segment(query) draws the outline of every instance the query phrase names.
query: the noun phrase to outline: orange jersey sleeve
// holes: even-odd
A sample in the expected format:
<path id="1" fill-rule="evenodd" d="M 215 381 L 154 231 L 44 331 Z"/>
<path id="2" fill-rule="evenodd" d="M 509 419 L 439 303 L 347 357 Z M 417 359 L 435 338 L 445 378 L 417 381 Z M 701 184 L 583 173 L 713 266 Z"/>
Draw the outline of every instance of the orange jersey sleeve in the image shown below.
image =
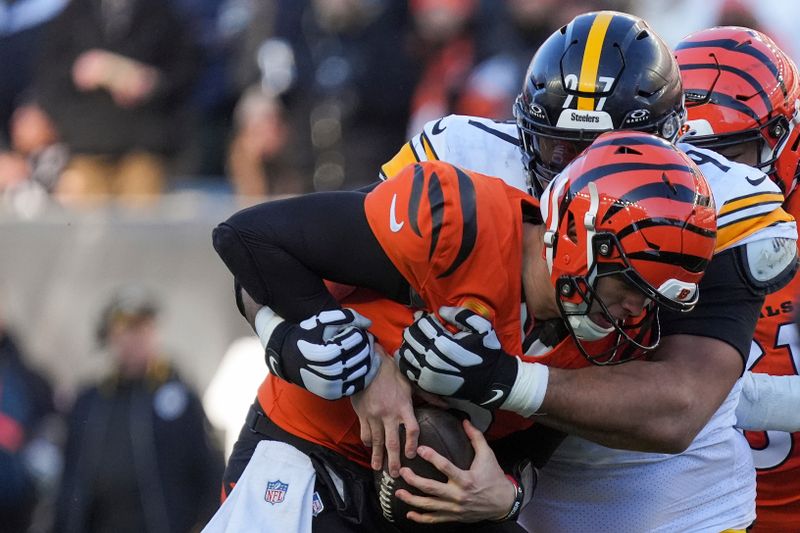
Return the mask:
<path id="1" fill-rule="evenodd" d="M 536 200 L 507 185 L 501 180 L 462 170 L 442 162 L 426 162 L 407 166 L 392 179 L 381 184 L 368 195 L 365 201 L 365 211 L 372 231 L 392 262 L 409 283 L 428 311 L 437 312 L 440 306 L 467 306 L 492 321 L 505 350 L 514 355 L 521 355 L 521 329 L 519 307 L 521 302 L 522 232 L 523 208 L 537 208 Z"/>

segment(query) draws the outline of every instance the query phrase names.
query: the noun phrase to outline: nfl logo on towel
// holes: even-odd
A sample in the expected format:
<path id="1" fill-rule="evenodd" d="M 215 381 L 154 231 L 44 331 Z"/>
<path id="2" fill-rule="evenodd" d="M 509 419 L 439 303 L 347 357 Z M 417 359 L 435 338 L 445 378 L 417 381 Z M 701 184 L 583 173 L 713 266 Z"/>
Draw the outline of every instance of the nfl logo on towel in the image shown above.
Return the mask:
<path id="1" fill-rule="evenodd" d="M 284 483 L 279 480 L 268 482 L 265 495 L 265 501 L 274 505 L 283 502 L 288 488 L 288 483 Z"/>
<path id="2" fill-rule="evenodd" d="M 324 509 L 324 505 L 318 492 L 315 491 L 312 498 L 312 513 L 314 517 L 318 516 Z"/>

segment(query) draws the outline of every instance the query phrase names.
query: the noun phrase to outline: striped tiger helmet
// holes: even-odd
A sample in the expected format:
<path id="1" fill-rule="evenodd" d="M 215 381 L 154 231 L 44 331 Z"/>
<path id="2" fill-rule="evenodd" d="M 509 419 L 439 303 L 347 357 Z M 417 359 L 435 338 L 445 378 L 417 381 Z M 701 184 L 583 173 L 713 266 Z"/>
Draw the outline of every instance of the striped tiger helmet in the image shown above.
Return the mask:
<path id="1" fill-rule="evenodd" d="M 651 132 L 672 141 L 676 138 L 684 119 L 683 94 L 678 67 L 670 50 L 661 38 L 640 17 L 613 11 L 600 11 L 580 15 L 554 33 L 539 47 L 528 68 L 522 89 L 513 107 L 522 149 L 522 160 L 532 187 L 538 195 L 551 179 L 596 138 L 605 131 L 623 129 Z"/>
<path id="2" fill-rule="evenodd" d="M 569 330 L 586 357 L 593 358 L 584 349 L 582 341 L 598 340 L 614 332 L 643 350 L 655 349 L 659 340 L 657 311 L 659 306 L 681 311 L 691 310 L 699 298 L 698 284 L 714 252 L 716 237 L 715 209 L 709 187 L 695 163 L 666 140 L 647 133 L 628 131 L 604 133 L 548 185 L 543 194 L 540 205 L 545 227 L 543 252 L 556 293 L 557 304 Z M 618 276 L 646 298 L 646 314 L 651 315 L 649 344 L 643 344 L 626 333 L 626 326 L 615 319 L 597 293 L 598 281 L 605 276 Z M 599 309 L 610 326 L 602 326 L 589 317 Z"/>
<path id="3" fill-rule="evenodd" d="M 800 81 L 796 65 L 770 38 L 758 31 L 742 27 L 716 27 L 692 34 L 682 40 L 676 47 L 676 58 L 680 67 L 686 99 L 689 132 L 681 139 L 694 145 L 728 153 L 726 149 L 757 141 L 758 160 L 755 165 L 774 180 L 786 195 L 792 192 L 797 184 L 800 167 L 800 131 L 795 127 L 798 119 L 798 100 L 800 96 Z"/>

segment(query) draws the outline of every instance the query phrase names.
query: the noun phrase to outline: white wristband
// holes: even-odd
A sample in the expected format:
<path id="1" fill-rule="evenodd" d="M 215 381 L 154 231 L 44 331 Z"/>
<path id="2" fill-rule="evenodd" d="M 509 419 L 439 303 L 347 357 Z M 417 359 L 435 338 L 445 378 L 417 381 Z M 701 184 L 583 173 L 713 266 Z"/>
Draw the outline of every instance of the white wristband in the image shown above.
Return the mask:
<path id="1" fill-rule="evenodd" d="M 258 336 L 263 347 L 266 349 L 268 342 L 273 333 L 275 328 L 284 320 L 271 309 L 267 306 L 262 306 L 256 314 L 254 321 L 254 328 Z"/>
<path id="2" fill-rule="evenodd" d="M 800 431 L 800 411 L 797 407 L 800 400 L 800 376 L 796 375 L 776 376 L 746 372 L 742 378 L 742 390 L 736 411 L 737 421 L 736 425 L 739 429 L 758 431 L 770 430 L 790 432 Z"/>
<path id="3" fill-rule="evenodd" d="M 500 408 L 504 410 L 511 411 L 527 418 L 536 413 L 541 406 L 545 396 L 549 377 L 549 367 L 539 363 L 527 363 L 518 358 L 518 373 L 516 379 L 508 396 Z"/>

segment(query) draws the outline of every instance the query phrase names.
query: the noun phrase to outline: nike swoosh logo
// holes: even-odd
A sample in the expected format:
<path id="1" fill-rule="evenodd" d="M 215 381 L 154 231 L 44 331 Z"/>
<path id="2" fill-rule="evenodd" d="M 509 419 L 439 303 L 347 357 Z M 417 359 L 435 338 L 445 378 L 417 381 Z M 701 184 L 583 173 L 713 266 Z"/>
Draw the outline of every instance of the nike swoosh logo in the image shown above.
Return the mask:
<path id="1" fill-rule="evenodd" d="M 758 179 L 754 180 L 750 179 L 749 176 L 745 178 L 747 182 L 754 186 L 756 186 L 762 183 L 766 178 L 765 174 L 764 176 L 762 176 Z"/>
<path id="2" fill-rule="evenodd" d="M 277 377 L 281 374 L 277 371 L 277 361 L 274 357 L 270 356 L 269 359 L 269 364 L 271 368 L 273 374 Z"/>
<path id="3" fill-rule="evenodd" d="M 390 227 L 391 231 L 395 233 L 400 231 L 404 225 L 404 221 L 402 222 L 397 222 L 396 217 L 396 206 L 397 194 L 394 194 L 391 202 L 390 211 Z"/>
<path id="4" fill-rule="evenodd" d="M 443 118 L 440 118 L 434 125 L 432 129 L 432 133 L 433 135 L 437 135 L 443 132 L 446 128 L 446 126 L 444 127 L 440 127 Z"/>
<path id="5" fill-rule="evenodd" d="M 498 399 L 503 396 L 503 391 L 498 389 L 493 389 L 492 391 L 493 395 L 490 399 L 481 403 L 480 405 L 483 406 L 487 405 L 494 402 Z"/>

